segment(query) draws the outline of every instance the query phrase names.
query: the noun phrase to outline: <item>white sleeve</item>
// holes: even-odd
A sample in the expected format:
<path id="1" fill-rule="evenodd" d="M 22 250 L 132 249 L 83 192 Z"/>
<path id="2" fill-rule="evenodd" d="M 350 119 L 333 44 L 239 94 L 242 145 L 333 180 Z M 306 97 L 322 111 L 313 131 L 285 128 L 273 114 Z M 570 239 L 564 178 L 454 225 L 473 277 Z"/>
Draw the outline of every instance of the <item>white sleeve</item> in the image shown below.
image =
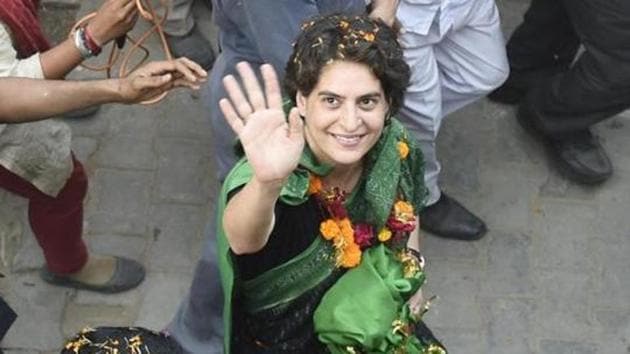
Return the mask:
<path id="1" fill-rule="evenodd" d="M 0 77 L 23 77 L 37 79 L 43 79 L 44 77 L 39 53 L 34 54 L 28 58 L 24 59 L 17 59 L 17 53 L 13 47 L 11 37 L 5 25 L 0 22 Z"/>

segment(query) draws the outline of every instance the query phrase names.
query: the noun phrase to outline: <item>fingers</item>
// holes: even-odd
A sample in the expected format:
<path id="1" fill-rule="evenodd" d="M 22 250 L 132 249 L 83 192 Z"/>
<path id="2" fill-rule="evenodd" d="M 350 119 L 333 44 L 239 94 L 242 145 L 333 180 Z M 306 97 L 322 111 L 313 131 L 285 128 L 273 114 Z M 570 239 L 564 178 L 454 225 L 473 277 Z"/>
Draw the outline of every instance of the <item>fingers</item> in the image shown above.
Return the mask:
<path id="1" fill-rule="evenodd" d="M 220 108 L 223 113 L 226 120 L 236 134 L 239 135 L 242 130 L 244 126 L 244 122 L 242 121 L 232 105 L 228 99 L 224 98 L 219 101 Z"/>
<path id="2" fill-rule="evenodd" d="M 270 64 L 265 64 L 261 66 L 261 72 L 263 79 L 265 87 L 265 92 L 267 97 L 267 101 L 270 108 L 282 109 L 282 95 L 278 79 L 275 71 Z"/>
<path id="3" fill-rule="evenodd" d="M 267 107 L 265 98 L 256 76 L 250 65 L 246 62 L 239 62 L 236 67 L 239 74 L 241 78 L 247 95 L 250 103 L 254 111 L 264 109 Z"/>
<path id="4" fill-rule="evenodd" d="M 204 78 L 207 76 L 207 72 L 200 66 L 196 63 L 189 59 L 184 57 L 182 57 L 175 60 L 174 63 L 175 70 L 182 74 L 186 79 L 192 82 L 197 82 L 199 78 Z"/>
<path id="5" fill-rule="evenodd" d="M 223 83 L 231 103 L 235 109 L 235 111 L 242 119 L 246 119 L 253 111 L 249 103 L 236 80 L 233 75 L 229 75 L 223 78 Z"/>
<path id="6" fill-rule="evenodd" d="M 154 76 L 146 77 L 140 77 L 135 79 L 135 85 L 138 90 L 144 90 L 158 88 L 167 84 L 172 80 L 172 74 L 165 74 L 163 75 Z"/>
<path id="7" fill-rule="evenodd" d="M 207 72 L 200 66 L 191 60 L 182 57 L 175 60 L 167 61 L 161 61 L 151 62 L 142 66 L 133 72 L 132 75 L 137 76 L 147 76 L 162 75 L 168 73 L 172 74 L 175 79 L 181 79 L 187 81 L 192 85 L 198 85 L 206 80 Z"/>

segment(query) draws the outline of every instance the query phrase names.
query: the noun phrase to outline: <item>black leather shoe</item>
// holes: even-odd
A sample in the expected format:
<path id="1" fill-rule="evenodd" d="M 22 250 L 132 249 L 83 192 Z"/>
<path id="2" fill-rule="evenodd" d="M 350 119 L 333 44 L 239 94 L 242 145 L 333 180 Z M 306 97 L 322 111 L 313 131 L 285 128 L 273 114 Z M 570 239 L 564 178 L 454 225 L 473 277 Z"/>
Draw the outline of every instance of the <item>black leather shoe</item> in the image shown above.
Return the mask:
<path id="1" fill-rule="evenodd" d="M 202 34 L 199 30 L 197 26 L 194 26 L 190 32 L 183 36 L 178 36 L 166 35 L 166 38 L 173 55 L 175 58 L 184 56 L 196 62 L 206 70 L 210 70 L 214 64 L 215 56 L 214 52 L 210 43 Z"/>
<path id="2" fill-rule="evenodd" d="M 420 224 L 422 229 L 440 237 L 468 241 L 477 240 L 484 236 L 487 231 L 487 227 L 483 221 L 469 211 L 458 202 L 442 192 L 440 199 L 434 204 L 427 207 L 420 212 Z"/>
<path id="3" fill-rule="evenodd" d="M 587 129 L 562 136 L 563 137 L 548 137 L 536 129 L 525 101 L 519 108 L 517 115 L 518 122 L 527 132 L 544 143 L 548 155 L 560 172 L 569 179 L 582 184 L 597 184 L 603 182 L 611 176 L 613 171 L 612 164 L 603 147 L 595 136 Z"/>

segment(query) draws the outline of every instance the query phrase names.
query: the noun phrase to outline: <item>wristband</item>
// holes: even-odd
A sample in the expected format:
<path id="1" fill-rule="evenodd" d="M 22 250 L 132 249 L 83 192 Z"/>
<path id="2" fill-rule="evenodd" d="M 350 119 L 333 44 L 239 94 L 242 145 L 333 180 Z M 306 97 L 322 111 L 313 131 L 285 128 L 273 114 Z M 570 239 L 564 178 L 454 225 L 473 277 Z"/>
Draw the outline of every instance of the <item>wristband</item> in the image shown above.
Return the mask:
<path id="1" fill-rule="evenodd" d="M 417 259 L 421 270 L 424 270 L 426 263 L 425 259 L 419 251 L 415 249 L 411 248 L 407 248 L 407 251 Z"/>
<path id="2" fill-rule="evenodd" d="M 102 47 L 97 44 L 94 40 L 89 31 L 87 27 L 84 27 L 83 34 L 85 40 L 85 44 L 86 46 L 91 52 L 93 56 L 97 56 L 101 53 Z"/>
<path id="3" fill-rule="evenodd" d="M 85 59 L 89 58 L 89 57 L 93 56 L 92 53 L 89 48 L 85 45 L 84 40 L 84 34 L 83 36 L 84 29 L 82 28 L 78 28 L 74 33 L 74 44 L 77 49 L 80 53 L 82 58 Z"/>

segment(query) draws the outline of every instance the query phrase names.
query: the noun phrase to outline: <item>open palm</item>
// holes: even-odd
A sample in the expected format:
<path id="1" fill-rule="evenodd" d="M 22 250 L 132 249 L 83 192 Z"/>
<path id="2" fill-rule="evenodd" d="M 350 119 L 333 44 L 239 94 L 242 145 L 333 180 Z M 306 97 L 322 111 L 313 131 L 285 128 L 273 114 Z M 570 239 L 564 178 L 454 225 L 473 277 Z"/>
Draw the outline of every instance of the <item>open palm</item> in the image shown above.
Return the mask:
<path id="1" fill-rule="evenodd" d="M 304 139 L 303 124 L 295 107 L 290 111 L 288 122 L 282 107 L 282 99 L 277 77 L 274 70 L 270 65 L 266 64 L 260 68 L 264 83 L 264 91 L 262 90 L 254 73 L 249 64 L 242 62 L 237 65 L 237 69 L 242 79 L 243 87 L 241 87 L 235 78 L 229 75 L 224 78 L 224 85 L 229 96 L 220 100 L 219 105 L 226 119 L 239 138 L 256 177 L 261 182 L 273 182 L 287 178 L 297 166 L 304 146 Z"/>

